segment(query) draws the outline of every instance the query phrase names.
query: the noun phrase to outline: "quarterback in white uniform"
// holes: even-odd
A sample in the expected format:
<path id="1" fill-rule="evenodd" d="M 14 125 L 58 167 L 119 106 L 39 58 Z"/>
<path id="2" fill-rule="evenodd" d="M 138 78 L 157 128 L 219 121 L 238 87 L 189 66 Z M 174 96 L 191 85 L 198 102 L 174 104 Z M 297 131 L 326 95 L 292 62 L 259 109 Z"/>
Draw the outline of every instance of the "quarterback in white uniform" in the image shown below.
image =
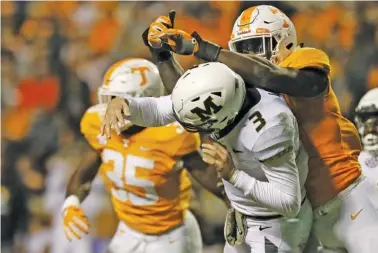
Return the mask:
<path id="1" fill-rule="evenodd" d="M 374 182 L 378 187 L 378 87 L 367 92 L 361 99 L 355 111 L 356 114 L 355 119 L 356 124 L 360 133 L 363 146 L 363 149 L 359 157 L 359 161 L 366 177 Z"/>
<path id="2" fill-rule="evenodd" d="M 118 128 L 118 124 L 122 123 L 125 117 L 136 125 L 147 126 L 161 126 L 176 120 L 180 122 L 186 130 L 211 133 L 212 138 L 220 143 L 202 145 L 203 157 L 205 161 L 216 168 L 218 173 L 223 179 L 227 195 L 232 204 L 234 221 L 226 221 L 225 234 L 228 243 L 225 247 L 225 252 L 301 252 L 308 238 L 312 222 L 312 209 L 306 198 L 304 186 L 308 171 L 307 164 L 308 157 L 299 140 L 297 123 L 295 118 L 283 99 L 279 95 L 258 89 L 246 89 L 242 78 L 222 63 L 206 63 L 190 69 L 180 77 L 171 95 L 158 98 L 116 98 L 109 103 L 103 122 L 103 130 L 109 138 L 110 127 Z M 230 230 L 227 226 L 236 223 L 238 234 L 234 237 L 228 237 Z M 221 155 L 222 151 L 227 157 Z"/>

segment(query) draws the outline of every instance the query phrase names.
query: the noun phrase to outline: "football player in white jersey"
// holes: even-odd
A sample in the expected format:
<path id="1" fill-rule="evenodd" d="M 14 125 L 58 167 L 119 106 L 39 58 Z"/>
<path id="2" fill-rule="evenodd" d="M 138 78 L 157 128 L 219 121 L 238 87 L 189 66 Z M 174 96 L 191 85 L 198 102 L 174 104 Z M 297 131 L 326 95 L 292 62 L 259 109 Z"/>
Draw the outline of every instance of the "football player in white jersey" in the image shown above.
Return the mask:
<path id="1" fill-rule="evenodd" d="M 355 120 L 358 130 L 360 134 L 363 146 L 363 149 L 360 154 L 359 159 L 364 174 L 370 179 L 378 186 L 378 88 L 374 88 L 366 93 L 361 99 L 355 111 L 356 115 Z"/>
<path id="2" fill-rule="evenodd" d="M 286 104 L 283 98 L 276 94 L 253 88 L 247 90 L 241 77 L 222 63 L 206 63 L 189 69 L 179 79 L 171 95 L 158 98 L 144 98 L 118 97 L 109 102 L 103 122 L 102 132 L 107 134 L 108 138 L 112 126 L 117 129 L 119 124 L 126 118 L 136 125 L 147 126 L 160 126 L 178 120 L 186 130 L 211 133 L 212 138 L 221 144 L 204 144 L 202 148 L 204 161 L 215 167 L 224 182 L 226 193 L 234 209 L 233 215 L 238 225 L 236 229 L 242 236 L 232 236 L 228 226 L 234 222 L 227 220 L 225 229 L 226 239 L 228 243 L 225 247 L 225 252 L 265 252 L 302 252 L 308 238 L 312 222 L 312 211 L 305 192 L 304 185 L 308 170 L 307 165 L 308 157 L 299 140 L 296 119 Z"/>

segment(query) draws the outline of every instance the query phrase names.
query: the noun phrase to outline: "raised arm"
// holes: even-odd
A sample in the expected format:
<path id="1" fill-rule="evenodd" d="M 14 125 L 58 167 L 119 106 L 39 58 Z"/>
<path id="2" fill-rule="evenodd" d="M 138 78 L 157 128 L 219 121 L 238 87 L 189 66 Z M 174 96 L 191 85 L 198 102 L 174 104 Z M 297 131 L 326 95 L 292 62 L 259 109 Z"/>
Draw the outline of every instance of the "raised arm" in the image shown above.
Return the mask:
<path id="1" fill-rule="evenodd" d="M 171 94 L 173 89 L 177 82 L 184 72 L 183 68 L 181 66 L 174 56 L 172 56 L 169 60 L 154 62 L 157 66 L 164 86 L 168 94 Z"/>
<path id="2" fill-rule="evenodd" d="M 279 93 L 284 93 L 292 96 L 305 97 L 312 97 L 320 95 L 328 88 L 328 80 L 329 66 L 303 66 L 299 68 L 283 67 L 278 66 L 259 56 L 241 54 L 224 49 L 216 44 L 201 38 L 199 34 L 195 32 L 190 35 L 181 30 L 173 29 L 160 31 L 158 38 L 165 36 L 169 38 L 168 42 L 162 43 L 169 47 L 171 51 L 183 55 L 193 55 L 199 59 L 210 62 L 218 61 L 225 64 L 241 76 L 244 80 L 247 86 L 251 86 L 261 88 Z"/>
<path id="3" fill-rule="evenodd" d="M 160 75 L 161 79 L 168 94 L 171 94 L 174 87 L 177 81 L 181 76 L 185 72 L 181 66 L 170 51 L 169 49 L 165 48 L 155 48 L 150 45 L 148 41 L 148 37 L 149 31 L 151 34 L 158 33 L 161 29 L 168 28 L 174 28 L 175 10 L 170 11 L 168 16 L 160 16 L 146 29 L 142 35 L 143 43 L 149 48 L 152 58 L 153 62 L 157 65 Z M 159 45 L 159 40 L 157 42 Z"/>

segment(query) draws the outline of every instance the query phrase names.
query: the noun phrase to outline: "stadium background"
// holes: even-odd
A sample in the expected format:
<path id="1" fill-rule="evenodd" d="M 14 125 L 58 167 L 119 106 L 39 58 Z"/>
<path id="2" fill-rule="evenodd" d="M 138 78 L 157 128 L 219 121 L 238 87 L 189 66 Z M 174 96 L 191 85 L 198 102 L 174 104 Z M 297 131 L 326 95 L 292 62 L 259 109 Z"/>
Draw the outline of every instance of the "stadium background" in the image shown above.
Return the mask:
<path id="1" fill-rule="evenodd" d="M 166 15 L 171 8 L 177 10 L 176 26 L 189 32 L 198 31 L 203 37 L 226 47 L 234 20 L 243 9 L 263 2 L 216 2 L 212 1 L 191 2 L 1 2 L 1 124 L 2 128 L 1 155 L 1 246 L 14 245 L 17 253 L 27 252 L 40 253 L 50 252 L 52 226 L 59 215 L 59 211 L 64 199 L 64 189 L 69 176 L 76 167 L 85 146 L 79 131 L 79 119 L 87 107 L 96 102 L 96 90 L 101 84 L 102 75 L 114 61 L 127 57 L 141 57 L 149 59 L 149 52 L 142 43 L 141 34 L 153 19 L 160 15 Z M 368 89 L 378 86 L 378 2 L 290 2 L 264 2 L 276 6 L 289 15 L 295 24 L 299 40 L 307 45 L 325 50 L 331 57 L 333 86 L 339 99 L 343 113 L 351 120 L 357 102 Z M 198 215 L 207 252 L 221 252 L 223 232 L 224 205 L 196 185 L 193 208 Z M 102 252 L 117 224 L 108 198 L 100 183 L 92 199 L 88 199 L 85 204 L 90 206 L 93 241 L 93 252 Z M 178 57 L 186 68 L 197 62 L 193 57 Z"/>

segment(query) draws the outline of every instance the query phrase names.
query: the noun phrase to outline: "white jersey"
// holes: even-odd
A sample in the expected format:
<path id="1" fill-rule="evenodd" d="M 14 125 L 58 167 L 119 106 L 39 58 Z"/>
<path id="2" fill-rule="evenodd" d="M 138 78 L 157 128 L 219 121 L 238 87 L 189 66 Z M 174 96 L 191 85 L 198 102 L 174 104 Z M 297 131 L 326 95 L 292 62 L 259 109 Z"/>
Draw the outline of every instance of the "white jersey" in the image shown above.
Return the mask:
<path id="1" fill-rule="evenodd" d="M 359 159 L 358 157 L 364 175 L 370 180 L 377 185 L 378 185 L 378 156 L 373 154 L 374 153 L 364 150 L 360 153 Z"/>
<path id="2" fill-rule="evenodd" d="M 299 133 L 296 119 L 282 97 L 268 92 L 264 90 L 257 89 L 261 95 L 261 99 L 257 105 L 253 106 L 243 118 L 228 135 L 218 140 L 221 143 L 226 146 L 232 157 L 235 167 L 261 182 L 267 182 L 277 186 L 278 191 L 284 191 L 283 186 L 290 187 L 297 187 L 300 192 L 300 196 L 299 203 L 305 196 L 304 184 L 307 177 L 308 169 L 307 163 L 308 157 L 299 139 Z M 240 212 L 247 215 L 258 216 L 266 216 L 279 214 L 270 208 L 264 207 L 264 205 L 257 200 L 252 198 L 228 182 L 224 180 L 225 190 L 234 208 Z M 295 164 L 291 168 L 278 166 L 276 167 L 268 166 L 263 162 L 292 146 L 295 154 Z M 295 179 L 297 176 L 300 184 L 295 186 L 296 182 L 288 182 Z M 288 188 L 288 192 L 292 191 Z"/>
<path id="3" fill-rule="evenodd" d="M 225 187 L 227 195 L 235 209 L 247 215 L 256 216 L 267 216 L 279 214 L 286 216 L 296 216 L 302 200 L 305 196 L 304 183 L 306 179 L 308 170 L 307 163 L 308 157 L 299 139 L 297 121 L 282 97 L 262 90 L 258 90 L 262 97 L 259 103 L 252 107 L 234 128 L 225 136 L 217 141 L 225 145 L 231 154 L 236 168 L 241 171 L 235 186 L 225 181 Z M 131 116 L 129 120 L 137 125 L 146 126 L 162 126 L 174 121 L 171 96 L 156 98 L 128 98 Z"/>

